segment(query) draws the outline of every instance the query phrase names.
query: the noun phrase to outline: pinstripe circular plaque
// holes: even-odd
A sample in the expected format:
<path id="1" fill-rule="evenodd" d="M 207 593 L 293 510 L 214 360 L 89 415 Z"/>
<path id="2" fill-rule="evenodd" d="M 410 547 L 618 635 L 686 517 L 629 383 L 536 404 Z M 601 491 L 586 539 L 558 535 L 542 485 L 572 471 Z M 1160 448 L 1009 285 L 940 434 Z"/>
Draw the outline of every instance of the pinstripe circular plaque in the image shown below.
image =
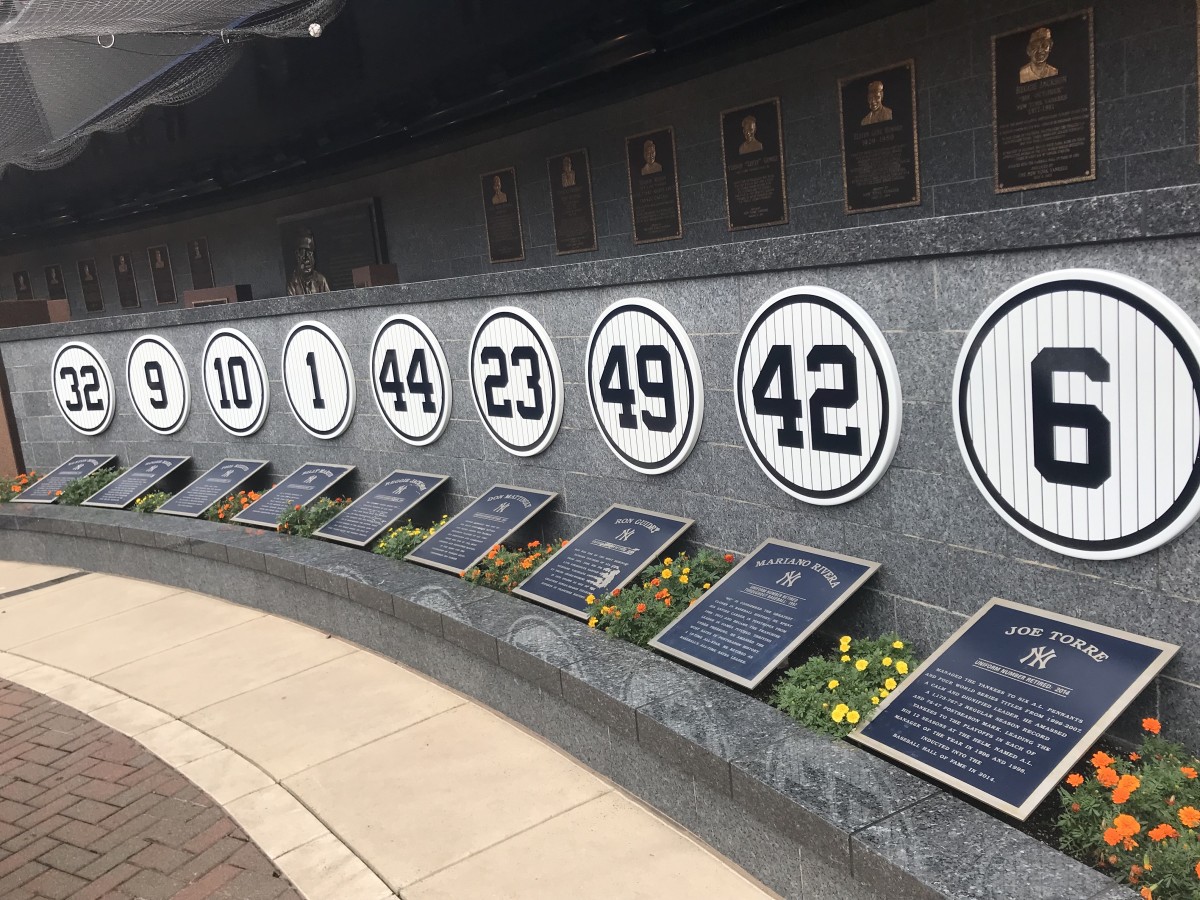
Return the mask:
<path id="1" fill-rule="evenodd" d="M 987 309 L 969 333 L 956 367 L 953 411 L 958 444 L 974 481 L 998 514 L 1031 540 L 1072 557 L 1113 560 L 1137 555 L 1165 543 L 1186 529 L 1200 515 L 1200 331 L 1182 310 L 1160 292 L 1136 279 L 1101 270 L 1066 270 L 1039 275 L 1010 288 Z"/>
<path id="2" fill-rule="evenodd" d="M 78 432 L 90 436 L 100 434 L 110 426 L 115 412 L 115 401 L 112 378 L 104 359 L 90 344 L 73 340 L 61 346 L 54 357 L 51 374 L 54 393 L 58 408 L 70 426 Z"/>
<path id="3" fill-rule="evenodd" d="M 126 364 L 127 386 L 135 412 L 149 428 L 158 433 L 168 435 L 177 432 L 186 421 L 190 408 L 190 388 L 183 362 L 173 345 L 157 335 L 145 335 L 135 340 L 127 355 Z"/>
<path id="4" fill-rule="evenodd" d="M 387 424 L 405 442 L 417 446 L 429 445 L 440 436 L 448 423 L 452 407 L 452 384 L 445 356 L 437 339 L 422 321 L 410 315 L 402 314 L 388 318 L 377 330 L 372 344 L 371 365 L 374 398 Z"/>
<path id="5" fill-rule="evenodd" d="M 219 328 L 208 337 L 202 356 L 202 371 L 206 398 L 213 414 L 223 429 L 236 436 L 249 436 L 258 431 L 265 422 L 269 408 L 270 392 L 269 382 L 264 362 L 255 344 L 241 331 L 231 328 Z"/>
<path id="6" fill-rule="evenodd" d="M 586 379 L 593 416 L 610 449 L 629 467 L 643 474 L 662 474 L 679 466 L 688 457 L 698 438 L 703 417 L 703 386 L 699 364 L 692 343 L 679 321 L 661 305 L 646 299 L 630 298 L 610 306 L 599 318 L 591 330 L 586 361 Z"/>
<path id="7" fill-rule="evenodd" d="M 353 416 L 356 392 L 352 366 L 342 342 L 333 331 L 321 323 L 309 320 L 300 322 L 291 329 L 284 342 L 282 356 L 284 390 L 291 409 L 299 423 L 309 434 L 322 439 L 336 438 L 348 428 Z"/>
<path id="8" fill-rule="evenodd" d="M 901 427 L 901 396 L 899 374 L 884 335 L 863 308 L 835 290 L 808 286 L 788 289 L 770 298 L 753 316 L 742 335 L 735 363 L 735 399 L 741 432 L 756 462 L 774 483 L 793 497 L 818 505 L 841 504 L 863 495 L 881 478 L 895 454 Z"/>
<path id="9" fill-rule="evenodd" d="M 515 307 L 501 307 L 489 311 L 477 325 L 471 342 L 470 366 L 472 394 L 481 419 L 493 439 L 508 452 L 518 456 L 533 456 L 545 450 L 558 434 L 563 412 L 563 379 L 558 357 L 549 335 L 534 317 Z"/>

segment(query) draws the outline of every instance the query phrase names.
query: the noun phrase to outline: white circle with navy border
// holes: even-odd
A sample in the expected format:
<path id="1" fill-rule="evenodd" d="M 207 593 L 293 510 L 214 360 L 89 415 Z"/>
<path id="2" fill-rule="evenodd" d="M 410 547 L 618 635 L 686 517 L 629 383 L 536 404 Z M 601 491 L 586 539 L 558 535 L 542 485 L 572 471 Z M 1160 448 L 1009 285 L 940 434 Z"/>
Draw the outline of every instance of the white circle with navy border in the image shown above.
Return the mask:
<path id="1" fill-rule="evenodd" d="M 190 411 L 190 387 L 181 357 L 171 343 L 156 335 L 146 335 L 137 339 L 131 347 L 126 360 L 126 380 L 134 410 L 146 425 L 155 432 L 166 435 L 176 433 L 184 424 Z"/>
<path id="2" fill-rule="evenodd" d="M 350 360 L 342 343 L 335 333 L 322 323 L 309 320 L 296 324 L 288 334 L 283 346 L 282 363 L 285 394 L 293 413 L 301 425 L 309 434 L 322 439 L 331 439 L 339 436 L 349 427 L 355 407 L 355 382 Z"/>
<path id="3" fill-rule="evenodd" d="M 843 504 L 862 495 L 880 480 L 896 452 L 901 428 L 901 394 L 899 373 L 883 333 L 861 307 L 845 295 L 823 287 L 806 286 L 787 289 L 771 297 L 755 313 L 741 336 L 734 369 L 735 400 L 740 429 L 755 461 L 775 484 L 793 497 L 817 505 Z"/>
<path id="4" fill-rule="evenodd" d="M 1079 269 L 1046 273 L 1019 283 L 993 302 L 969 332 L 955 371 L 953 409 L 958 444 L 973 480 L 996 511 L 1027 538 L 1063 554 L 1092 560 L 1131 557 L 1168 542 L 1188 527 L 1200 513 L 1200 330 L 1178 306 L 1154 288 L 1133 278 L 1108 271 Z"/>
<path id="5" fill-rule="evenodd" d="M 71 427 L 80 433 L 91 436 L 103 433 L 111 424 L 115 411 L 115 399 L 111 374 L 103 358 L 90 344 L 74 341 L 62 345 L 57 352 L 52 363 L 51 377 L 56 401 L 60 411 Z"/>
<path id="6" fill-rule="evenodd" d="M 624 464 L 643 474 L 662 474 L 679 466 L 687 458 L 698 439 L 703 417 L 703 386 L 699 363 L 692 344 L 680 322 L 664 307 L 647 299 L 631 298 L 617 302 L 603 312 L 592 328 L 588 346 L 585 377 L 594 420 L 610 448 Z"/>
<path id="7" fill-rule="evenodd" d="M 470 373 L 473 398 L 481 420 L 494 440 L 509 453 L 524 457 L 539 454 L 547 448 L 558 433 L 563 413 L 563 380 L 559 359 L 549 334 L 533 316 L 516 307 L 499 307 L 488 312 L 476 326 L 470 346 Z"/>
<path id="8" fill-rule="evenodd" d="M 436 337 L 420 319 L 406 314 L 391 317 L 381 324 L 374 337 L 370 360 L 374 396 L 384 420 L 401 439 L 414 446 L 429 445 L 443 433 L 449 421 L 452 408 L 452 382 L 444 353 Z"/>
<path id="9" fill-rule="evenodd" d="M 202 370 L 205 394 L 211 410 L 221 427 L 235 436 L 249 436 L 258 431 L 266 421 L 270 399 L 270 386 L 264 362 L 254 342 L 239 330 L 232 328 L 220 328 L 212 333 L 206 343 L 202 356 Z"/>

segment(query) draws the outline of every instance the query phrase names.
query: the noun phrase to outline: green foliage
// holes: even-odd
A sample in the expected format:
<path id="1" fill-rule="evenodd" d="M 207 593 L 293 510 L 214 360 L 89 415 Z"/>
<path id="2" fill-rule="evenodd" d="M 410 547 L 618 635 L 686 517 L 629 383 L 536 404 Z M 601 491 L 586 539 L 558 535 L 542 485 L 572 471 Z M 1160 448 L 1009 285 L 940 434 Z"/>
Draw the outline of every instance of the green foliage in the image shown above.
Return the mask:
<path id="1" fill-rule="evenodd" d="M 164 491 L 155 491 L 138 498 L 135 502 L 134 509 L 140 513 L 150 513 L 155 511 L 160 506 L 169 500 L 174 494 Z"/>
<path id="2" fill-rule="evenodd" d="M 403 524 L 389 529 L 377 542 L 372 552 L 397 560 L 402 560 L 418 546 L 431 536 L 445 524 L 448 518 L 444 514 L 440 520 L 426 528 L 416 526 L 410 519 Z"/>
<path id="3" fill-rule="evenodd" d="M 734 558 L 732 554 L 719 554 L 702 549 L 693 559 L 683 552 L 667 557 L 643 570 L 632 584 L 621 590 L 614 590 L 598 598 L 589 594 L 587 601 L 594 611 L 588 626 L 603 630 L 612 636 L 643 646 L 731 569 Z"/>
<path id="4" fill-rule="evenodd" d="M 814 656 L 801 665 L 787 671 L 774 689 L 770 703 L 813 730 L 840 737 L 849 734 L 863 718 L 869 718 L 875 707 L 919 665 L 920 660 L 897 634 L 888 634 L 876 639 L 858 641 L 844 635 L 830 657 Z"/>
<path id="5" fill-rule="evenodd" d="M 1181 746 L 1158 737 L 1160 725 L 1156 719 L 1145 719 L 1143 740 L 1138 750 L 1127 756 L 1113 756 L 1098 750 L 1084 767 L 1088 774 L 1072 773 L 1058 793 L 1064 809 L 1057 822 L 1062 850 L 1111 874 L 1116 880 L 1135 886 L 1144 898 L 1168 900 L 1200 900 L 1200 777 L 1200 761 Z"/>
<path id="6" fill-rule="evenodd" d="M 125 471 L 123 468 L 104 468 L 68 483 L 58 497 L 58 502 L 63 505 L 80 505 L 85 500 L 109 484 Z"/>
<path id="7" fill-rule="evenodd" d="M 9 477 L 0 477 L 0 503 L 8 502 L 21 493 L 29 485 L 35 483 L 41 476 L 32 471 L 28 473 L 20 474 Z"/>
<path id="8" fill-rule="evenodd" d="M 531 575 L 568 542 L 564 540 L 543 544 L 535 539 L 522 548 L 511 548 L 501 545 L 494 546 L 483 560 L 473 567 L 460 573 L 461 577 L 472 583 L 486 586 L 502 592 L 509 593 Z"/>
<path id="9" fill-rule="evenodd" d="M 312 533 L 342 511 L 352 502 L 350 498 L 334 498 L 322 497 L 305 506 L 297 504 L 281 516 L 278 521 L 277 530 L 283 533 L 304 537 L 311 537 Z"/>

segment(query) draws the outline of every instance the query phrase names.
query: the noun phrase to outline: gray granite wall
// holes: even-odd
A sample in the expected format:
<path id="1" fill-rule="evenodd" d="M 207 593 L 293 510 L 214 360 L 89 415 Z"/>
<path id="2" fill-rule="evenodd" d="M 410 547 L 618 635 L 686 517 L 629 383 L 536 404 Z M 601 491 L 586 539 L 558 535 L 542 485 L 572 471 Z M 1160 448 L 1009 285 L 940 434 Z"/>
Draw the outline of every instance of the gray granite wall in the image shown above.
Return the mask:
<path id="1" fill-rule="evenodd" d="M 909 221 L 1200 182 L 1196 153 L 1195 5 L 1191 0 L 1095 0 L 1099 180 L 1063 187 L 998 195 L 992 190 L 991 37 L 1087 6 L 1083 0 L 938 0 L 911 11 L 586 113 L 564 106 L 548 125 L 514 124 L 512 135 L 408 165 L 319 187 L 302 187 L 248 205 L 14 254 L 0 259 L 0 298 L 13 297 L 12 271 L 27 270 L 41 287 L 44 265 L 62 265 L 76 317 L 85 317 L 75 261 L 95 256 L 103 277 L 108 316 L 119 312 L 110 255 L 166 242 L 172 248 L 179 290 L 191 287 L 184 246 L 191 237 L 208 237 L 217 283 L 251 283 L 260 298 L 283 293 L 285 278 L 276 218 L 369 196 L 381 197 L 391 260 L 398 264 L 403 280 L 414 282 L 517 268 L 539 268 L 582 259 L 657 258 L 680 249 L 745 242 L 785 234 L 811 234 L 884 222 Z M 908 58 L 916 60 L 923 200 L 920 207 L 854 216 L 843 213 L 836 79 Z M 718 126 L 719 110 L 778 95 L 784 115 L 790 224 L 732 234 L 726 228 Z M 622 163 L 623 137 L 669 124 L 676 126 L 684 229 L 683 240 L 635 248 L 632 244 L 627 180 Z M 599 251 L 571 257 L 555 257 L 545 158 L 583 145 L 591 151 Z M 525 262 L 495 266 L 488 262 L 478 173 L 512 165 L 517 171 L 527 254 Z M 139 268 L 143 305 L 154 306 L 144 258 Z"/>

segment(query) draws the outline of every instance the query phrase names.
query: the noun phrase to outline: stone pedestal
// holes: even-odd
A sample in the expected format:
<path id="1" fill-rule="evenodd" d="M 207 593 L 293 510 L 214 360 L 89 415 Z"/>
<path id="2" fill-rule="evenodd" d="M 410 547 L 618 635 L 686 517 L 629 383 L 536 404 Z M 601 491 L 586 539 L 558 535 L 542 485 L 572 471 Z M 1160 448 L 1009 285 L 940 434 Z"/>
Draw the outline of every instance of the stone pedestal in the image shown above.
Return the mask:
<path id="1" fill-rule="evenodd" d="M 400 283 L 398 271 L 396 264 L 387 263 L 364 266 L 352 269 L 353 286 L 357 288 L 396 284 Z"/>
<path id="2" fill-rule="evenodd" d="M 249 301 L 253 299 L 251 286 L 247 284 L 238 284 L 213 287 L 214 288 L 187 290 L 183 292 L 183 305 L 187 308 L 191 308 Z"/>

